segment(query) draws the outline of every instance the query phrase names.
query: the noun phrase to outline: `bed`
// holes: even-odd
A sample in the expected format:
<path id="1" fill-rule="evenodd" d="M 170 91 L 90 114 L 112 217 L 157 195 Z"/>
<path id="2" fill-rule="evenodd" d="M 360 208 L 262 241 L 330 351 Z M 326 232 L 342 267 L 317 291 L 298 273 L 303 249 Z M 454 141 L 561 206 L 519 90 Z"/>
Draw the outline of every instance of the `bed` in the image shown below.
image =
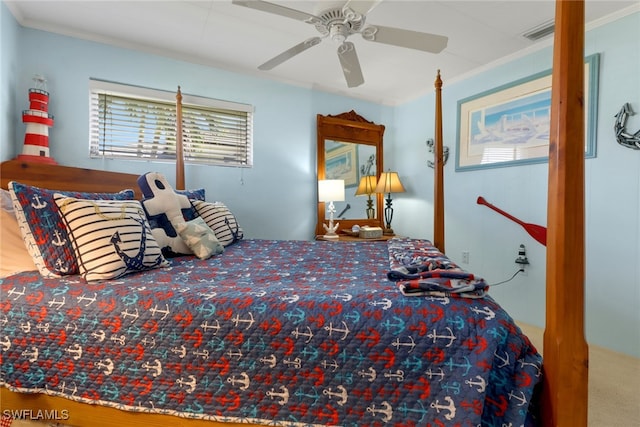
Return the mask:
<path id="1" fill-rule="evenodd" d="M 583 2 L 558 1 L 556 12 L 549 192 L 546 326 L 544 338 L 545 362 L 509 316 L 487 293 L 483 280 L 460 270 L 444 253 L 442 157 L 436 154 L 434 242 L 405 238 L 363 243 L 271 241 L 236 238 L 218 255 L 209 258 L 175 257 L 162 266 L 112 280 L 88 283 L 74 275 L 48 279 L 36 272 L 23 272 L 1 280 L 1 410 L 23 411 L 78 426 L 136 425 L 154 426 L 315 425 L 373 426 L 378 425 L 586 425 L 587 349 L 583 334 L 584 237 L 582 100 Z M 138 175 L 9 161 L 2 163 L 2 189 L 11 181 L 63 191 L 112 192 L 138 188 Z M 436 153 L 442 153 L 440 78 L 436 79 Z M 183 165 L 178 161 L 178 184 Z"/>

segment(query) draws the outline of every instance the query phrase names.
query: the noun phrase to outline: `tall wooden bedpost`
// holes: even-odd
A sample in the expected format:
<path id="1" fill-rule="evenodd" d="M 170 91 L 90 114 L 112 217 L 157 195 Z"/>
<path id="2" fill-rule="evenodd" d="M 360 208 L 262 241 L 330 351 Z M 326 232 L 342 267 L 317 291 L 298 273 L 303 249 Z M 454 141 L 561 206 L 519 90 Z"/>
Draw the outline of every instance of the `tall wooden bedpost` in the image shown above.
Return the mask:
<path id="1" fill-rule="evenodd" d="M 182 112 L 182 96 L 180 86 L 178 88 L 176 95 L 176 189 L 181 190 L 185 190 L 184 156 L 183 151 Z"/>
<path id="2" fill-rule="evenodd" d="M 549 174 L 546 297 L 546 326 L 544 336 L 544 361 L 543 426 L 568 426 L 575 427 L 587 425 L 588 386 L 588 347 L 584 337 L 584 283 L 585 277 L 584 232 L 584 146 L 584 0 L 556 0 L 552 85 L 549 161 Z"/>
<path id="3" fill-rule="evenodd" d="M 440 70 L 438 70 L 435 82 L 435 126 L 434 149 L 434 236 L 433 244 L 443 253 L 445 253 L 444 222 L 444 185 L 443 178 L 444 156 L 442 124 L 442 97 L 441 93 L 443 85 L 440 74 Z"/>

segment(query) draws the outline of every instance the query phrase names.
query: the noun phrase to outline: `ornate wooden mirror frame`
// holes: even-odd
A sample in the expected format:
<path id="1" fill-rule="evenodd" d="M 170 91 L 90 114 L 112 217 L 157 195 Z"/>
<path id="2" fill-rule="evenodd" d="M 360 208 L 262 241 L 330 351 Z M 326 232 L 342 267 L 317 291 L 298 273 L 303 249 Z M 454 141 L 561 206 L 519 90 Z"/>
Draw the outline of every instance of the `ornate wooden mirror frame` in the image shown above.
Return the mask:
<path id="1" fill-rule="evenodd" d="M 352 110 L 338 115 L 317 115 L 317 179 L 322 180 L 327 178 L 326 165 L 327 155 L 326 142 L 330 141 L 360 144 L 375 147 L 375 167 L 376 183 L 383 167 L 383 137 L 385 126 L 376 124 L 367 120 Z M 344 219 L 336 217 L 335 221 L 340 223 L 338 232 L 344 229 L 350 230 L 355 225 L 382 226 L 383 195 L 375 193 L 371 196 L 374 202 L 375 213 L 373 218 L 367 218 L 366 210 L 362 208 L 362 218 Z M 326 207 L 324 202 L 318 202 L 317 215 L 316 236 L 325 234 L 323 223 L 328 223 L 326 219 Z M 361 176 L 359 164 L 363 161 L 357 161 L 349 166 L 355 169 L 355 185 L 346 187 L 345 191 L 350 198 L 356 190 Z M 362 198 L 366 206 L 367 196 L 357 196 Z M 337 213 L 341 212 L 341 206 L 336 206 Z"/>

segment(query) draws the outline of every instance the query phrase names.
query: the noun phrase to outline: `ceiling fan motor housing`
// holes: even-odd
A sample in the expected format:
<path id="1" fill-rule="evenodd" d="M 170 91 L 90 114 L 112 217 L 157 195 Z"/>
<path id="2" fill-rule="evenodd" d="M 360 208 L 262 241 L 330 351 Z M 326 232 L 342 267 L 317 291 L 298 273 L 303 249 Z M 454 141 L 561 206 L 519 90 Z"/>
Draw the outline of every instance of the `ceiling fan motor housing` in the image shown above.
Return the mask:
<path id="1" fill-rule="evenodd" d="M 349 19 L 344 13 L 342 8 L 333 8 L 322 11 L 318 16 L 321 21 L 315 23 L 316 29 L 324 36 L 328 36 L 333 40 L 342 43 L 349 36 L 360 31 L 364 25 L 365 20 L 364 16 L 353 13 L 351 13 L 347 16 L 352 17 L 356 16 L 360 19 L 354 20 Z"/>

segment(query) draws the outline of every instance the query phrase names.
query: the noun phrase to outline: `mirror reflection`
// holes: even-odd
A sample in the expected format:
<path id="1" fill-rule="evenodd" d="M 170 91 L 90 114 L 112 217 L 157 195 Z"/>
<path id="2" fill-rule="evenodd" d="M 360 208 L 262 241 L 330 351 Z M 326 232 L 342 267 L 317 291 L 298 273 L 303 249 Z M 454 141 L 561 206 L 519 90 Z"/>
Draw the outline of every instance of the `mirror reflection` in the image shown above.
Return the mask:
<path id="1" fill-rule="evenodd" d="M 385 126 L 367 120 L 352 110 L 338 115 L 317 115 L 317 180 L 337 179 L 345 181 L 345 194 L 344 201 L 334 201 L 334 220 L 339 222 L 338 233 L 350 233 L 353 225 L 378 227 L 382 227 L 383 203 L 383 195 L 373 192 L 383 167 L 383 138 Z M 318 200 L 317 211 L 316 236 L 324 234 L 324 226 L 330 216 L 325 202 Z"/>
<path id="2" fill-rule="evenodd" d="M 341 179 L 345 181 L 345 201 L 334 203 L 336 210 L 334 220 L 363 218 L 374 219 L 376 214 L 374 203 L 376 196 L 374 192 L 377 181 L 376 158 L 376 146 L 341 141 L 325 140 L 325 179 Z M 325 219 L 329 218 L 329 214 L 325 212 Z"/>

